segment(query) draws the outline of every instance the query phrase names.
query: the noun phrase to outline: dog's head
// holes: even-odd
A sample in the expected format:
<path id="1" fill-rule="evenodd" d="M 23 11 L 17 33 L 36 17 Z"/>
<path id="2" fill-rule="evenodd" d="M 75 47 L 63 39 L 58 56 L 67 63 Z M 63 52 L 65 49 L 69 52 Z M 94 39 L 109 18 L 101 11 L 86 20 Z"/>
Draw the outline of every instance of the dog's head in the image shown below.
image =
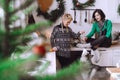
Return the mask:
<path id="1" fill-rule="evenodd" d="M 91 52 L 89 52 L 85 49 L 84 48 L 80 59 L 81 62 L 90 62 L 92 57 L 94 56 L 89 53 Z"/>

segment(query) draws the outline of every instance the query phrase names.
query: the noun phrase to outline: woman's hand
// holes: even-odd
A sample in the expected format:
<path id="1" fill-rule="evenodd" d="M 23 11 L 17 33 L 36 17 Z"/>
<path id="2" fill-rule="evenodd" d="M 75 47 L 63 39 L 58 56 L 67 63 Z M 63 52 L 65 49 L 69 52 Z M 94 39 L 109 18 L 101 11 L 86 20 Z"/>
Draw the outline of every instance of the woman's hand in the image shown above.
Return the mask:
<path id="1" fill-rule="evenodd" d="M 89 38 L 85 37 L 83 39 L 86 43 L 86 40 Z"/>
<path id="2" fill-rule="evenodd" d="M 58 50 L 56 47 L 54 47 L 50 49 L 50 52 L 54 52 Z"/>
<path id="3" fill-rule="evenodd" d="M 52 49 L 53 51 L 57 51 L 58 50 L 57 47 L 53 47 Z"/>
<path id="4" fill-rule="evenodd" d="M 79 31 L 80 34 L 84 34 L 86 32 L 84 31 Z"/>

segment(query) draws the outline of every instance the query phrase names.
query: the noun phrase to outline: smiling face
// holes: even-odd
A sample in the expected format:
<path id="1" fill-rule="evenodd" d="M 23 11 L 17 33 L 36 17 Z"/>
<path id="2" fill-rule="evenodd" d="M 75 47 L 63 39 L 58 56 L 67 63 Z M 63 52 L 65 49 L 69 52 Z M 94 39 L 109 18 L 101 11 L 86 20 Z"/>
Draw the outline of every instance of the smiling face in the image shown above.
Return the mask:
<path id="1" fill-rule="evenodd" d="M 72 19 L 72 16 L 69 14 L 64 14 L 62 17 L 62 22 L 65 27 L 69 27 L 67 26 L 71 23 Z"/>
<path id="2" fill-rule="evenodd" d="M 98 21 L 104 21 L 106 16 L 105 16 L 104 12 L 100 9 L 96 9 L 93 13 L 92 17 L 94 21 L 100 22 Z"/>
<path id="3" fill-rule="evenodd" d="M 67 19 L 69 20 L 63 20 L 63 24 L 65 27 L 69 27 L 68 26 L 71 22 L 71 20 Z"/>
<path id="4" fill-rule="evenodd" d="M 96 11 L 95 16 L 96 21 L 99 21 L 97 22 L 101 21 L 101 15 L 97 12 Z"/>

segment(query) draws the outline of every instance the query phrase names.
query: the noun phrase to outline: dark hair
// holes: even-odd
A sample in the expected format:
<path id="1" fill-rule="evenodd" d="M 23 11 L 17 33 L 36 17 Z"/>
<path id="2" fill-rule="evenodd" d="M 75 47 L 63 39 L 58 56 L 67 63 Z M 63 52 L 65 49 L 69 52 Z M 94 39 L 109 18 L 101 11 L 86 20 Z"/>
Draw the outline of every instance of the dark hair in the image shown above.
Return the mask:
<path id="1" fill-rule="evenodd" d="M 101 20 L 103 20 L 104 21 L 106 16 L 105 16 L 104 12 L 100 9 L 96 9 L 93 13 L 92 18 L 95 20 L 93 21 L 97 21 L 95 18 L 95 14 L 96 12 L 100 14 L 101 18 Z"/>

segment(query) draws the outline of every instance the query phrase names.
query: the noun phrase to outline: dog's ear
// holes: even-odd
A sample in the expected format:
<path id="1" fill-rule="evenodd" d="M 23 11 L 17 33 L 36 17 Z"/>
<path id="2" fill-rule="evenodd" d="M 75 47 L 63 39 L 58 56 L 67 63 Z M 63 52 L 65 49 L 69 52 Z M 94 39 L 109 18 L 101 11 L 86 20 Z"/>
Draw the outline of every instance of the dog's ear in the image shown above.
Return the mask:
<path id="1" fill-rule="evenodd" d="M 89 58 L 88 60 L 89 55 L 89 52 L 85 49 L 84 48 L 80 59 L 82 62 L 88 62 Z"/>
<path id="2" fill-rule="evenodd" d="M 89 55 L 82 55 L 80 59 L 81 62 L 88 62 L 88 57 L 87 56 Z"/>
<path id="3" fill-rule="evenodd" d="M 91 58 L 95 55 L 92 55 L 88 53 L 89 54 L 85 55 L 86 59 L 89 61 L 91 61 Z"/>
<path id="4" fill-rule="evenodd" d="M 91 59 L 93 56 L 95 55 L 91 55 Z"/>

